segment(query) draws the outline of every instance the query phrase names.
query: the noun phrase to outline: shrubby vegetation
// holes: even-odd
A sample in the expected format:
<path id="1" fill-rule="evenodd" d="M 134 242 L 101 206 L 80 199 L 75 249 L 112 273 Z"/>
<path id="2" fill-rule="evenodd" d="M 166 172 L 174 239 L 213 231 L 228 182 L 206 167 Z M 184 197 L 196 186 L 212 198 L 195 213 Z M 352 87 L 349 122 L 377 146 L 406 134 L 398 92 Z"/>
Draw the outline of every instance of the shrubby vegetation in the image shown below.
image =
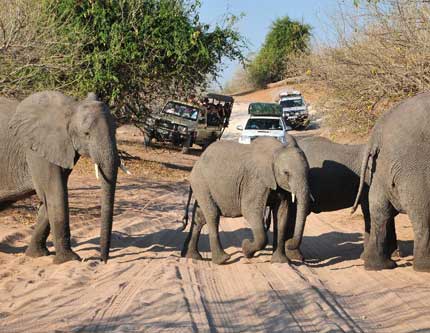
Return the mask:
<path id="1" fill-rule="evenodd" d="M 292 76 L 298 73 L 308 73 L 309 79 L 327 87 L 327 95 L 323 107 L 327 112 L 328 119 L 333 128 L 347 129 L 360 134 L 366 134 L 380 115 L 396 102 L 405 98 L 430 89 L 430 4 L 424 0 L 381 0 L 377 1 L 369 1 L 366 5 L 362 5 L 352 12 L 341 14 L 332 21 L 337 30 L 337 42 L 334 46 L 326 45 L 314 50 L 310 55 L 301 55 L 289 61 L 290 66 L 285 76 Z"/>
<path id="2" fill-rule="evenodd" d="M 269 83 L 281 80 L 288 66 L 290 57 L 299 52 L 308 52 L 311 29 L 309 25 L 292 20 L 287 16 L 274 21 L 266 37 L 264 44 L 258 53 L 248 66 L 249 77 L 256 86 L 263 87 Z"/>
<path id="3" fill-rule="evenodd" d="M 271 27 L 260 50 L 255 54 L 250 55 L 244 67 L 237 69 L 232 78 L 224 87 L 224 92 L 237 92 L 252 88 L 260 88 L 264 87 L 269 83 L 275 82 L 283 79 L 289 65 L 289 60 L 295 58 L 295 54 L 306 54 L 309 50 L 309 45 L 311 34 L 311 28 L 309 25 L 292 20 L 287 16 L 276 20 L 272 23 Z"/>
<path id="4" fill-rule="evenodd" d="M 235 28 L 236 17 L 228 15 L 222 23 L 210 26 L 201 22 L 198 13 L 200 2 L 196 0 L 126 0 L 86 1 L 64 0 L 0 0 L 1 9 L 0 14 L 0 94 L 20 98 L 40 89 L 57 89 L 76 96 L 83 96 L 89 91 L 94 91 L 112 107 L 118 119 L 122 121 L 139 120 L 143 118 L 148 106 L 167 98 L 185 98 L 204 89 L 210 80 L 218 76 L 222 58 L 243 60 L 242 50 L 245 42 Z"/>

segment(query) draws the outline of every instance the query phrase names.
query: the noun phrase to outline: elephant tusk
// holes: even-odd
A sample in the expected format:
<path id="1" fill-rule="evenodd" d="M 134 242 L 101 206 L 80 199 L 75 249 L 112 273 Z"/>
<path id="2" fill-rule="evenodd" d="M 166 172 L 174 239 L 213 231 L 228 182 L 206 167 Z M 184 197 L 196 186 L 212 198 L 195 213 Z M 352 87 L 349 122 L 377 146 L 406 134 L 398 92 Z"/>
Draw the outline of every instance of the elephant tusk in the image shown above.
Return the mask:
<path id="1" fill-rule="evenodd" d="M 95 175 L 97 180 L 99 180 L 99 169 L 98 164 L 93 165 L 95 166 Z"/>
<path id="2" fill-rule="evenodd" d="M 122 171 L 126 174 L 128 175 L 132 175 L 132 174 L 125 166 L 122 162 L 121 162 L 120 166 L 119 166 Z"/>
<path id="3" fill-rule="evenodd" d="M 314 201 L 315 203 L 315 200 L 312 194 L 310 192 L 310 197 L 313 203 Z"/>
<path id="4" fill-rule="evenodd" d="M 292 203 L 296 202 L 295 201 L 295 194 L 294 193 L 290 194 L 292 195 Z"/>

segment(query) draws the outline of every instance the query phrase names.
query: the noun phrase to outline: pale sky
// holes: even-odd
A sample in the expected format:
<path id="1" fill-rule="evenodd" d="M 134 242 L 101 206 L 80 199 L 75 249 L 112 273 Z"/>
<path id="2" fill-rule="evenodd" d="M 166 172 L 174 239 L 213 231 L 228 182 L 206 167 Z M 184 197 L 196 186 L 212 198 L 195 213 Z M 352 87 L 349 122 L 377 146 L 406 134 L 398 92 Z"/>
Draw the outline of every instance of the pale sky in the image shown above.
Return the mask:
<path id="1" fill-rule="evenodd" d="M 239 31 L 244 35 L 249 42 L 250 52 L 258 50 L 261 46 L 272 22 L 277 18 L 287 15 L 291 18 L 311 25 L 313 29 L 313 35 L 316 40 L 326 40 L 330 33 L 330 27 L 327 20 L 327 15 L 334 12 L 338 7 L 338 0 L 248 0 L 203 0 L 200 15 L 201 21 L 209 24 L 221 21 L 226 12 L 238 15 L 244 12 L 245 16 L 240 20 L 238 24 Z M 231 77 L 238 63 L 225 62 L 224 69 L 220 82 L 223 83 Z"/>

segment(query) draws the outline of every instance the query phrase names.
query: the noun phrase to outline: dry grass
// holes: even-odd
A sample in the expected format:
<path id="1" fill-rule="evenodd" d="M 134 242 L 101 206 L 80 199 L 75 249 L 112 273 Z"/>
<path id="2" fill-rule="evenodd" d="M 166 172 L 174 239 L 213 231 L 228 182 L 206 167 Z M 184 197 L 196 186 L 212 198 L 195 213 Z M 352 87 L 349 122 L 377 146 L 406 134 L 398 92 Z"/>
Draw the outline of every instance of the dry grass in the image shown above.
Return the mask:
<path id="1" fill-rule="evenodd" d="M 372 127 L 377 118 L 392 105 L 400 100 L 426 90 L 430 89 L 430 6 L 427 0 L 382 0 L 376 4 L 373 3 L 350 13 L 342 12 L 332 21 L 337 33 L 337 44 L 333 46 L 322 46 L 309 55 L 298 55 L 291 61 L 287 75 L 291 76 L 306 73 L 310 79 L 323 81 L 328 95 L 320 101 L 319 108 L 326 112 L 328 123 L 334 131 L 366 134 Z"/>

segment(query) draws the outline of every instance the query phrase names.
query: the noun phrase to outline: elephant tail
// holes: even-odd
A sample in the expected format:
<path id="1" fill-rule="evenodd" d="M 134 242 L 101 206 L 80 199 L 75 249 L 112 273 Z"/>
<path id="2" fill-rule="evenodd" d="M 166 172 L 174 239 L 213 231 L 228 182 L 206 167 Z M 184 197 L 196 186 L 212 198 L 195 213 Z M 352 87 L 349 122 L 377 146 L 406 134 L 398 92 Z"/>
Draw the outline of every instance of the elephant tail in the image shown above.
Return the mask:
<path id="1" fill-rule="evenodd" d="M 189 216 L 189 208 L 192 196 L 193 191 L 191 186 L 189 186 L 189 190 L 187 202 L 185 208 L 184 216 L 182 220 L 182 231 L 185 230 L 188 224 Z"/>
<path id="2" fill-rule="evenodd" d="M 372 157 L 372 144 L 373 143 L 369 142 L 363 155 L 363 156 L 360 173 L 360 179 L 359 188 L 356 196 L 355 201 L 351 210 L 351 214 L 353 214 L 356 210 L 358 206 L 363 189 L 366 175 L 366 171 L 368 167 L 369 161 Z"/>

